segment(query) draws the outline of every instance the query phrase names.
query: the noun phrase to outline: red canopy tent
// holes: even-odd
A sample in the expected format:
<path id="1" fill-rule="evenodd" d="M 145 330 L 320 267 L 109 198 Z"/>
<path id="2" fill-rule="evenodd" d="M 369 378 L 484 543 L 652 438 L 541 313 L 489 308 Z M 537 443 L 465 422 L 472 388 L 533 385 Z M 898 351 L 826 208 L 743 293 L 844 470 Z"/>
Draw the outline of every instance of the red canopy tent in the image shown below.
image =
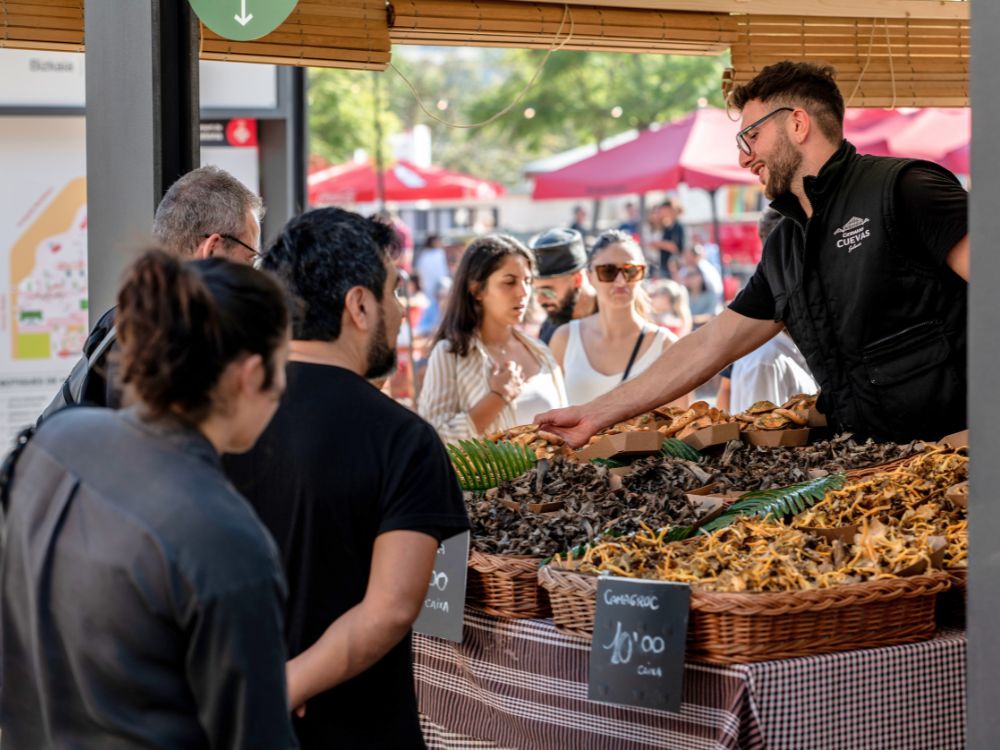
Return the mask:
<path id="1" fill-rule="evenodd" d="M 953 166 L 962 166 L 960 156 L 962 148 L 966 149 L 965 169 L 967 173 L 967 151 L 971 130 L 971 111 L 967 108 L 925 108 L 906 113 L 899 113 L 857 134 L 848 133 L 847 137 L 858 149 L 859 153 L 928 159 L 939 163 L 955 152 L 959 158 L 953 158 Z"/>
<path id="2" fill-rule="evenodd" d="M 957 174 L 970 175 L 970 143 L 966 142 L 964 145 L 948 153 L 941 159 L 940 164 L 951 171 Z"/>
<path id="3" fill-rule="evenodd" d="M 601 197 L 674 188 L 681 182 L 693 187 L 711 190 L 727 184 L 754 184 L 758 179 L 739 167 L 735 137 L 740 125 L 731 120 L 723 109 L 702 108 L 658 128 L 643 131 L 634 139 L 565 167 L 536 177 L 533 199 Z"/>
<path id="4" fill-rule="evenodd" d="M 385 199 L 394 202 L 427 201 L 465 201 L 492 200 L 503 194 L 504 188 L 500 184 L 436 167 L 421 167 L 406 161 L 398 161 L 384 172 Z M 332 166 L 314 171 L 308 179 L 310 205 L 325 205 L 374 202 L 379 199 L 376 172 L 370 161 Z"/>

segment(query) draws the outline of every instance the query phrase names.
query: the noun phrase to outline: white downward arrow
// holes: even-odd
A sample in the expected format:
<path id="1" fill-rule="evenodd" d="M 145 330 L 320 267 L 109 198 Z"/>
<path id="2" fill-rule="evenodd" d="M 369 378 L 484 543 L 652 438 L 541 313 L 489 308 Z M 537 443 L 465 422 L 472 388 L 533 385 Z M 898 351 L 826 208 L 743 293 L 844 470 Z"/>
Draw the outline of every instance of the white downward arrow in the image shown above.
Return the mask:
<path id="1" fill-rule="evenodd" d="M 241 14 L 234 16 L 234 19 L 243 26 L 245 26 L 253 19 L 253 15 L 251 14 L 248 15 L 246 11 L 246 0 L 241 0 Z"/>

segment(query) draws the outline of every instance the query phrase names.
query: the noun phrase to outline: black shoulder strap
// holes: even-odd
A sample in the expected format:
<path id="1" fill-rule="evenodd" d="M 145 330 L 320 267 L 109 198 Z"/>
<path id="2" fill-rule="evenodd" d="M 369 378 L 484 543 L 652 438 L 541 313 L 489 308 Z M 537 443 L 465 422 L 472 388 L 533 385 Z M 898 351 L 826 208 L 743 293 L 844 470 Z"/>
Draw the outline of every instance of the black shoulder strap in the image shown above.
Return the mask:
<path id="1" fill-rule="evenodd" d="M 88 367 L 92 369 L 116 340 L 116 326 L 112 326 L 88 359 Z"/>
<path id="2" fill-rule="evenodd" d="M 36 429 L 33 425 L 22 430 L 17 437 L 13 448 L 0 467 L 0 526 L 3 526 L 9 505 L 9 498 L 17 462 L 34 433 Z"/>
<path id="3" fill-rule="evenodd" d="M 632 351 L 627 365 L 622 377 L 621 382 L 625 382 L 628 378 L 642 344 L 646 331 L 645 326 L 643 326 L 640 331 L 639 335 Z"/>

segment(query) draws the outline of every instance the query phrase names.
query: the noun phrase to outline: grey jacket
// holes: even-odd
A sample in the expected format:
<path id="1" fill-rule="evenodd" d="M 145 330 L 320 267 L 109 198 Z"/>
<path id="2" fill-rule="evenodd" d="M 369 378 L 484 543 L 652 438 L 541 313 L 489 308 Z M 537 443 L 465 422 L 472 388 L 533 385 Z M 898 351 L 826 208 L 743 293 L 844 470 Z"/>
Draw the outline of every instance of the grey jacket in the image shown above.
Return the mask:
<path id="1" fill-rule="evenodd" d="M 274 543 L 246 502 L 222 476 L 218 454 L 200 433 L 183 425 L 144 422 L 132 411 L 74 408 L 53 415 L 28 444 L 16 465 L 0 565 L 0 664 L 2 679 L 0 715 L 5 750 L 57 747 L 99 748 L 287 748 L 296 746 L 287 706 L 282 614 L 285 585 Z"/>

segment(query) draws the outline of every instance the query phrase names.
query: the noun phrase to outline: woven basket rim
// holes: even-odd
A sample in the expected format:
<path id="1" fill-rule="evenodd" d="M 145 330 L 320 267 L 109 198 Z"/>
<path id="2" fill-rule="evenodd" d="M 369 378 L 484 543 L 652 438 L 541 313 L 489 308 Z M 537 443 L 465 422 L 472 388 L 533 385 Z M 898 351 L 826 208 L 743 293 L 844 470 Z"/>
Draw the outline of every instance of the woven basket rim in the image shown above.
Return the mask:
<path id="1" fill-rule="evenodd" d="M 501 555 L 481 552 L 470 548 L 468 566 L 478 571 L 489 573 L 499 571 L 504 571 L 516 574 L 537 571 L 544 558 L 539 556 L 513 555 Z"/>
<path id="2" fill-rule="evenodd" d="M 770 616 L 779 616 L 795 612 L 829 609 L 893 599 L 918 597 L 941 592 L 951 587 L 951 577 L 943 571 L 936 570 L 916 576 L 881 579 L 818 589 L 784 592 L 700 592 L 692 589 L 690 609 L 698 611 Z M 582 594 L 596 593 L 599 575 L 574 571 L 556 563 L 550 563 L 539 570 L 539 581 L 548 591 L 568 585 Z"/>

